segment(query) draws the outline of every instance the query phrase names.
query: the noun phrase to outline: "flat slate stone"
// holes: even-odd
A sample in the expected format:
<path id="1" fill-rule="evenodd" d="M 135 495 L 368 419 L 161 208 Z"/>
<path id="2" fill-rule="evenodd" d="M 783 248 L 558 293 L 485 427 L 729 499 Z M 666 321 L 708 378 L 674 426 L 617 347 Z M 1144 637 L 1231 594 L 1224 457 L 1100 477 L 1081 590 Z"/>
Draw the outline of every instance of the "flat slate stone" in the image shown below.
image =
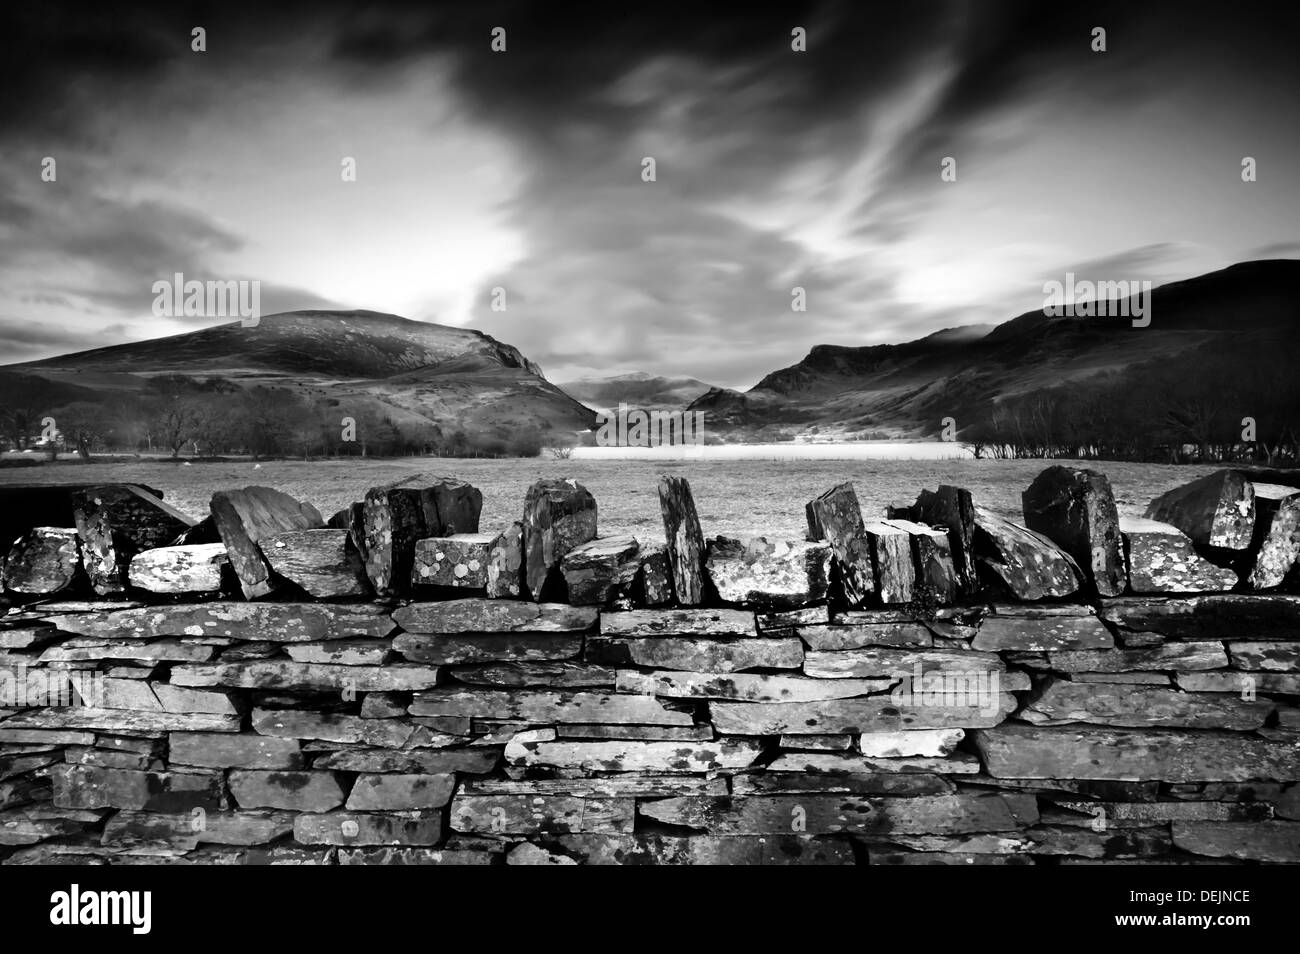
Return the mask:
<path id="1" fill-rule="evenodd" d="M 1262 727 L 1273 708 L 1272 703 L 1261 701 L 1245 701 L 1221 694 L 1184 692 L 1165 687 L 1086 683 L 1053 680 L 1049 682 L 1036 699 L 1017 713 L 1019 719 L 1038 725 L 1056 725 L 1075 722 L 1128 727 L 1168 727 L 1249 731 Z"/>
<path id="2" fill-rule="evenodd" d="M 813 650 L 824 651 L 836 651 L 878 646 L 909 647 L 930 647 L 933 643 L 933 634 L 924 624 L 917 622 L 887 622 L 877 623 L 814 625 L 803 625 L 796 627 L 795 633 Z"/>
<path id="3" fill-rule="evenodd" d="M 1300 674 L 1283 674 L 1257 671 L 1253 672 L 1204 672 L 1176 673 L 1173 678 L 1180 689 L 1190 692 L 1216 692 L 1240 694 L 1244 691 L 1251 690 L 1263 693 L 1294 695 L 1300 694 Z"/>
<path id="4" fill-rule="evenodd" d="M 68 764 L 57 768 L 50 773 L 54 784 L 53 804 L 60 808 L 83 809 L 110 808 L 171 812 L 200 808 L 207 812 L 221 809 L 222 776 L 217 773 L 150 772 Z"/>
<path id="5" fill-rule="evenodd" d="M 1231 822 L 1173 822 L 1172 837 L 1175 846 L 1185 851 L 1214 858 L 1227 858 L 1281 864 L 1300 864 L 1300 823 L 1275 820 L 1271 821 Z"/>
<path id="6" fill-rule="evenodd" d="M 733 799 L 702 797 L 675 798 L 642 803 L 638 809 L 643 816 L 660 822 L 718 833 L 739 834 L 789 834 L 793 823 L 798 820 L 808 834 L 852 833 L 873 835 L 951 833 L 990 831 L 1017 831 L 1037 821 L 1036 799 L 1027 795 L 958 795 L 887 799 L 875 799 L 835 795 L 809 795 L 801 796 L 755 796 Z"/>
<path id="7" fill-rule="evenodd" d="M 715 727 L 720 733 L 737 735 L 828 734 L 896 731 L 901 729 L 966 728 L 997 725 L 1016 708 L 1015 696 L 1003 692 L 991 705 L 945 706 L 900 706 L 888 697 L 801 703 L 711 703 L 710 712 Z"/>
<path id="8" fill-rule="evenodd" d="M 776 609 L 800 606 L 815 603 L 826 598 L 829 586 L 831 550 L 827 544 L 773 539 L 762 536 L 729 537 L 719 536 L 709 541 L 705 563 L 706 574 L 721 601 Z"/>
<path id="9" fill-rule="evenodd" d="M 965 730 L 958 728 L 942 728 L 944 729 L 874 732 L 864 733 L 859 736 L 859 748 L 864 757 L 878 758 L 935 757 L 945 756 L 952 753 L 965 736 Z"/>
<path id="10" fill-rule="evenodd" d="M 348 529 L 317 528 L 276 533 L 260 542 L 261 552 L 274 572 L 318 599 L 342 599 L 364 597 L 371 593 L 363 560 L 353 541 L 353 533 Z"/>
<path id="11" fill-rule="evenodd" d="M 592 540 L 573 547 L 560 560 L 560 569 L 567 588 L 569 602 L 575 605 L 605 605 L 622 589 L 630 589 L 634 579 L 640 568 L 640 545 L 634 536 L 623 535 Z"/>
<path id="12" fill-rule="evenodd" d="M 916 583 L 916 571 L 913 559 L 910 532 L 885 522 L 867 523 L 864 528 L 872 558 L 875 594 L 883 604 L 905 603 L 911 601 Z"/>
<path id="13" fill-rule="evenodd" d="M 617 673 L 613 668 L 576 662 L 557 661 L 553 662 L 502 662 L 479 665 L 457 666 L 450 673 L 457 682 L 502 688 L 536 687 L 553 688 L 595 687 L 613 689 Z"/>
<path id="14" fill-rule="evenodd" d="M 631 665 L 655 668 L 723 673 L 757 669 L 799 669 L 804 661 L 804 645 L 799 639 L 774 637 L 730 639 L 725 640 L 706 637 L 653 636 L 645 638 L 588 640 L 586 658 L 590 661 L 616 665 Z"/>
<path id="15" fill-rule="evenodd" d="M 817 679 L 834 680 L 849 678 L 879 679 L 891 683 L 913 675 L 919 666 L 922 673 L 936 671 L 996 673 L 1000 676 L 1006 669 L 999 655 L 972 651 L 920 650 L 871 647 L 862 649 L 833 652 L 810 652 L 805 655 L 804 673 Z"/>
<path id="16" fill-rule="evenodd" d="M 334 811 L 325 813 L 301 813 L 294 818 L 294 840 L 304 845 L 369 846 L 394 845 L 432 846 L 439 843 L 443 836 L 441 812 L 396 814 Z"/>
<path id="17" fill-rule="evenodd" d="M 228 686 L 251 689 L 327 689 L 359 692 L 382 691 L 406 691 L 430 688 L 438 683 L 438 668 L 420 664 L 404 663 L 375 666 L 318 664 L 273 659 L 247 662 L 184 665 L 175 667 L 170 675 L 173 684 L 187 686 Z"/>
<path id="18" fill-rule="evenodd" d="M 4 560 L 0 562 L 4 588 L 14 592 L 32 595 L 56 594 L 73 588 L 82 573 L 79 541 L 75 529 L 55 527 L 34 527 L 14 542 Z"/>
<path id="19" fill-rule="evenodd" d="M 255 709 L 252 714 L 252 727 L 258 734 L 287 739 L 316 739 L 334 742 L 355 743 L 386 748 L 400 748 L 408 742 L 415 730 L 414 726 L 389 720 L 369 720 L 349 715 L 293 710 L 271 710 Z"/>
<path id="20" fill-rule="evenodd" d="M 1227 644 L 1233 667 L 1245 670 L 1259 670 L 1277 672 L 1300 672 L 1300 643 L 1294 642 L 1234 641 Z"/>
<path id="21" fill-rule="evenodd" d="M 1125 516 L 1119 520 L 1128 558 L 1130 587 L 1134 593 L 1205 592 L 1230 590 L 1238 583 L 1238 575 L 1229 568 L 1217 566 L 1196 553 L 1191 539 L 1175 526 L 1155 520 Z"/>
<path id="22" fill-rule="evenodd" d="M 130 561 L 127 576 L 132 587 L 159 594 L 216 593 L 221 591 L 229 562 L 223 543 L 162 547 L 138 552 Z"/>
<path id="23" fill-rule="evenodd" d="M 303 642 L 359 636 L 384 637 L 395 628 L 381 607 L 364 604 L 211 602 L 197 604 L 162 606 L 52 616 L 47 619 L 63 632 L 95 637 L 148 639 L 163 636 L 218 637 L 277 642 Z"/>
<path id="24" fill-rule="evenodd" d="M 733 609 L 691 609 L 657 610 L 646 609 L 621 612 L 606 612 L 601 615 L 601 636 L 642 637 L 665 635 L 683 636 L 694 635 L 725 636 L 758 636 L 753 611 Z"/>
<path id="25" fill-rule="evenodd" d="M 229 773 L 228 782 L 231 794 L 242 809 L 265 808 L 301 812 L 324 812 L 342 805 L 346 796 L 338 777 L 333 772 L 317 771 L 273 771 L 236 769 Z"/>
<path id="26" fill-rule="evenodd" d="M 573 692 L 533 690 L 495 691 L 454 689 L 448 688 L 417 693 L 409 710 L 412 716 L 460 716 L 521 721 L 536 724 L 561 722 L 690 725 L 694 722 L 689 713 L 667 709 L 653 697 L 621 695 L 577 691 Z"/>
<path id="27" fill-rule="evenodd" d="M 686 743 L 674 741 L 553 741 L 514 742 L 505 746 L 506 761 L 514 766 L 577 769 L 594 772 L 610 772 L 701 773 L 744 768 L 752 764 L 762 752 L 761 746 L 751 741 L 730 740 Z"/>
<path id="28" fill-rule="evenodd" d="M 531 603 L 472 598 L 444 602 L 412 603 L 393 612 L 393 619 L 405 632 L 427 634 L 532 632 L 573 632 L 588 629 L 597 621 L 597 610 L 591 607 L 576 607 L 558 603 Z"/>
<path id="29" fill-rule="evenodd" d="M 727 783 L 725 777 L 707 778 L 683 774 L 666 775 L 628 772 L 603 776 L 521 780 L 501 779 L 469 779 L 462 782 L 462 793 L 466 795 L 569 795 L 586 798 L 666 797 L 682 795 L 726 795 Z"/>
<path id="30" fill-rule="evenodd" d="M 573 834 L 557 836 L 556 842 L 567 856 L 578 858 L 585 865 L 854 865 L 852 846 L 846 841 L 793 835 L 765 836 L 685 836 L 639 833 L 627 835 Z"/>
<path id="31" fill-rule="evenodd" d="M 1048 654 L 1050 668 L 1064 672 L 1112 672 L 1173 670 L 1182 671 L 1220 669 L 1228 666 L 1228 657 L 1220 642 L 1182 642 L 1163 644 L 1147 648 L 1068 652 L 1055 652 Z"/>
<path id="32" fill-rule="evenodd" d="M 485 795 L 458 795 L 453 800 L 450 811 L 451 827 L 460 832 L 479 834 L 535 835 L 585 832 L 604 833 L 632 833 L 636 802 L 629 798 L 580 798 L 569 796 Z"/>
<path id="33" fill-rule="evenodd" d="M 570 659 L 580 654 L 583 644 L 582 635 L 576 633 L 502 633 L 436 635 L 403 633 L 394 638 L 393 648 L 408 659 L 415 662 L 451 665 L 496 662 L 531 662 Z"/>
<path id="34" fill-rule="evenodd" d="M 254 846 L 268 843 L 292 833 L 294 814 L 283 811 L 260 812 L 226 811 L 205 812 L 197 817 L 191 813 L 124 810 L 114 814 L 105 825 L 102 843 L 119 848 L 145 847 L 149 848 L 166 847 L 186 852 L 203 844 Z"/>
<path id="35" fill-rule="evenodd" d="M 727 699 L 757 702 L 783 702 L 827 700 L 863 696 L 888 689 L 894 682 L 890 679 L 813 679 L 796 676 L 733 673 L 729 674 L 682 671 L 658 671 L 646 673 L 630 670 L 619 670 L 615 689 L 621 693 L 640 693 L 672 698 L 705 699 Z"/>
<path id="36" fill-rule="evenodd" d="M 133 734 L 178 731 L 221 732 L 238 732 L 241 720 L 238 715 L 203 713 L 180 713 L 160 711 L 141 711 L 118 709 L 100 709 L 81 706 L 23 711 L 4 720 L 2 729 L 6 732 L 27 729 L 60 730 L 91 730 L 129 735 Z"/>
<path id="37" fill-rule="evenodd" d="M 437 750 L 415 749 L 407 751 L 397 751 L 386 749 L 353 749 L 327 753 L 317 757 L 313 764 L 315 768 L 346 772 L 444 776 L 453 774 L 484 775 L 493 772 L 502 752 L 496 748 L 457 748 Z"/>
<path id="38" fill-rule="evenodd" d="M 374 666 L 383 665 L 391 654 L 393 644 L 387 639 L 356 638 L 303 643 L 290 643 L 284 649 L 294 662 L 357 666 Z"/>
<path id="39" fill-rule="evenodd" d="M 524 595 L 523 552 L 523 523 L 516 521 L 495 537 L 489 547 L 485 586 L 488 598 L 519 599 Z"/>
<path id="40" fill-rule="evenodd" d="M 260 486 L 251 486 L 241 489 L 215 492 L 210 502 L 211 515 L 246 598 L 252 599 L 270 594 L 278 588 L 278 583 L 259 545 L 264 539 L 288 531 L 325 528 L 325 523 L 319 512 L 310 504 L 303 503 L 276 489 Z"/>
<path id="41" fill-rule="evenodd" d="M 993 614 L 984 618 L 971 645 L 973 649 L 993 652 L 1008 651 L 1069 651 L 1113 648 L 1114 639 L 1110 631 L 1091 610 L 1067 617 L 1055 614 L 1037 616 Z"/>
<path id="42" fill-rule="evenodd" d="M 597 503 L 586 488 L 572 480 L 544 479 L 533 484 L 526 493 L 523 518 L 524 550 L 524 572 L 528 590 L 534 600 L 539 602 L 544 598 L 549 576 L 559 568 L 562 558 L 574 548 L 597 537 Z"/>
<path id="43" fill-rule="evenodd" d="M 974 742 L 988 773 L 996 777 L 1056 779 L 1161 780 L 1168 782 L 1283 780 L 1300 778 L 1300 749 L 1286 744 L 1270 742 L 1239 733 L 1194 731 L 1054 727 L 1008 725 L 974 732 Z"/>
<path id="44" fill-rule="evenodd" d="M 455 776 L 450 774 L 385 774 L 360 774 L 352 787 L 346 806 L 350 811 L 401 811 L 438 809 L 450 802 L 455 786 Z"/>
<path id="45" fill-rule="evenodd" d="M 298 770 L 305 767 L 304 758 L 298 741 L 243 733 L 238 734 L 185 732 L 177 732 L 169 735 L 169 760 L 171 764 L 226 769 Z"/>

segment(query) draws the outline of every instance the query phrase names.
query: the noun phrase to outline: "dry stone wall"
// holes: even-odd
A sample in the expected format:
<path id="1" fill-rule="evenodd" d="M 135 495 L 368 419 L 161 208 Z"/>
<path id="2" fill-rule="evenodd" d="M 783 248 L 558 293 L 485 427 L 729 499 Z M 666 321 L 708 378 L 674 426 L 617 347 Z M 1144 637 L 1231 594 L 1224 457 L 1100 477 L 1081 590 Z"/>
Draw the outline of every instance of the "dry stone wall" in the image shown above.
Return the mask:
<path id="1" fill-rule="evenodd" d="M 1104 474 L 1052 466 L 1026 490 L 1023 523 L 996 516 L 956 486 L 923 491 L 913 507 L 864 516 L 848 483 L 809 501 L 807 540 L 704 535 L 684 479 L 662 481 L 663 538 L 599 537 L 596 500 L 573 481 L 543 481 L 527 493 L 518 523 L 481 532 L 479 491 L 457 480 L 379 488 L 327 520 L 309 504 L 258 486 L 215 494 L 210 517 L 196 523 L 141 486 L 7 488 L 2 499 L 15 542 L 3 559 L 6 612 L 0 619 L 0 861 L 6 864 L 854 864 L 1286 863 L 1300 861 L 1300 529 L 1300 496 L 1286 472 L 1224 471 L 1153 500 L 1144 520 L 1120 520 Z"/>

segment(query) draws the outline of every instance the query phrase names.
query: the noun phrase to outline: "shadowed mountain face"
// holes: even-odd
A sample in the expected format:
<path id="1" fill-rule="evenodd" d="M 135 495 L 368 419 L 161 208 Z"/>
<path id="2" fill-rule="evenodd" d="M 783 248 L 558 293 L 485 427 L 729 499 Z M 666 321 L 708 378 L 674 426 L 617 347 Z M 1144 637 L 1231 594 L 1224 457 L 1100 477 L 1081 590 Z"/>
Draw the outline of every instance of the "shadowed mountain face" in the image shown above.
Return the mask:
<path id="1" fill-rule="evenodd" d="M 709 391 L 711 386 L 694 378 L 656 376 L 641 371 L 626 374 L 564 382 L 559 385 L 562 390 L 590 407 L 600 410 L 616 409 L 619 403 L 640 408 L 679 408 L 689 404 Z"/>
<path id="2" fill-rule="evenodd" d="M 1300 261 L 1275 260 L 1244 263 L 1213 273 L 1153 289 L 1150 299 L 1150 325 L 1136 328 L 1129 317 L 1049 317 L 1036 310 L 994 327 L 972 326 L 946 330 L 906 344 L 861 347 L 817 346 L 798 364 L 769 374 L 747 393 L 714 389 L 691 404 L 692 409 L 705 411 L 714 426 L 770 427 L 790 433 L 814 428 L 823 434 L 912 436 L 938 433 L 943 417 L 955 417 L 960 427 L 987 418 L 992 408 L 1006 398 L 1070 386 L 1117 373 L 1141 374 L 1158 367 L 1164 373 L 1184 366 L 1190 375 L 1212 358 L 1221 374 L 1226 363 L 1248 380 L 1254 362 L 1281 349 L 1294 350 L 1300 329 Z"/>
<path id="3" fill-rule="evenodd" d="M 579 431 L 593 426 L 594 414 L 545 379 L 540 368 L 514 348 L 476 330 L 437 325 L 369 311 L 298 311 L 263 317 L 255 327 L 236 322 L 166 338 L 109 347 L 0 368 L 0 383 L 35 382 L 72 400 L 142 390 L 154 376 L 217 377 L 241 386 L 287 387 L 398 419 L 426 418 L 444 429 L 532 428 Z"/>

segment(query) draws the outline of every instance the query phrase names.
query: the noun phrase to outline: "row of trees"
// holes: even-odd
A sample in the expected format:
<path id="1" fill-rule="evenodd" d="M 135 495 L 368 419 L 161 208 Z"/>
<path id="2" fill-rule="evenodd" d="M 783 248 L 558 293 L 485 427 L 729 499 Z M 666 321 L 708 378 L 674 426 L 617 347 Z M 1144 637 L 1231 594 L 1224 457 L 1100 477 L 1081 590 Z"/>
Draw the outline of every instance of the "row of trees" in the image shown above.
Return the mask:
<path id="1" fill-rule="evenodd" d="M 297 390 L 261 386 L 243 389 L 221 378 L 197 379 L 180 375 L 153 378 L 143 392 L 102 400 L 75 400 L 56 405 L 27 398 L 5 406 L 2 421 L 6 436 L 16 450 L 36 447 L 55 456 L 62 449 L 88 459 L 95 453 L 142 452 L 201 456 L 250 455 L 254 458 L 281 456 L 384 456 L 433 455 L 455 457 L 537 456 L 542 450 L 543 434 L 534 428 L 470 434 L 461 429 L 445 429 L 415 415 L 400 418 L 371 402 L 346 402 L 330 397 L 307 397 Z"/>
<path id="2" fill-rule="evenodd" d="M 979 458 L 1047 457 L 1178 462 L 1265 461 L 1273 465 L 1300 461 L 1300 380 L 1294 365 L 1299 356 L 1293 346 L 1261 350 L 1247 362 L 1231 351 L 1203 352 L 1189 358 L 1107 373 L 1079 382 L 1005 398 L 989 406 L 980 420 L 960 433 Z"/>

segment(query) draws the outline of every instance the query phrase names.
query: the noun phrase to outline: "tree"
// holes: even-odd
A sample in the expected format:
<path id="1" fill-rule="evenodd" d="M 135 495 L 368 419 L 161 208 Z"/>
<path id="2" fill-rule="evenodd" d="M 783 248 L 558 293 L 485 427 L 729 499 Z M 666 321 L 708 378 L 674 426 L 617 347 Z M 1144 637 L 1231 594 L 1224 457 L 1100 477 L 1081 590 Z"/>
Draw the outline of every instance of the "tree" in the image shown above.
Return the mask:
<path id="1" fill-rule="evenodd" d="M 88 402 L 74 402 L 55 411 L 53 415 L 66 445 L 73 447 L 83 460 L 89 460 L 94 450 L 112 439 L 115 422 L 110 410 L 99 404 Z"/>

